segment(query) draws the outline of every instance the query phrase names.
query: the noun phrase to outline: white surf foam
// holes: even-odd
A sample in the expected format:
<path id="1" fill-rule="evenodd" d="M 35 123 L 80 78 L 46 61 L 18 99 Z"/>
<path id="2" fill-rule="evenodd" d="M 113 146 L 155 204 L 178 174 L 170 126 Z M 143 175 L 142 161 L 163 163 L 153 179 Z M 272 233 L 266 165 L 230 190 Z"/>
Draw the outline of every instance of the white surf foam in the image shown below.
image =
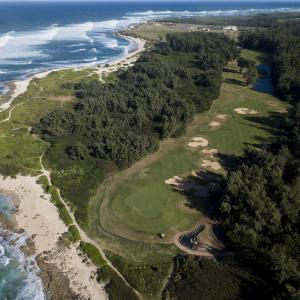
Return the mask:
<path id="1" fill-rule="evenodd" d="M 82 52 L 88 50 L 85 48 L 79 48 L 81 49 L 72 50 L 69 52 L 73 53 Z"/>
<path id="2" fill-rule="evenodd" d="M 16 295 L 15 299 L 18 300 L 30 299 L 35 300 L 42 300 L 46 299 L 43 290 L 42 282 L 38 274 L 40 270 L 35 260 L 34 256 L 26 257 L 21 250 L 21 247 L 26 245 L 26 241 L 29 237 L 25 234 L 12 233 L 0 228 L 0 267 L 3 270 L 7 270 L 7 276 L 11 276 L 16 277 L 17 281 L 14 287 L 16 290 Z M 15 278 L 2 278 L 5 282 L 11 283 Z M 22 281 L 20 285 L 20 278 L 22 278 Z M 20 276 L 18 277 L 18 273 Z"/>

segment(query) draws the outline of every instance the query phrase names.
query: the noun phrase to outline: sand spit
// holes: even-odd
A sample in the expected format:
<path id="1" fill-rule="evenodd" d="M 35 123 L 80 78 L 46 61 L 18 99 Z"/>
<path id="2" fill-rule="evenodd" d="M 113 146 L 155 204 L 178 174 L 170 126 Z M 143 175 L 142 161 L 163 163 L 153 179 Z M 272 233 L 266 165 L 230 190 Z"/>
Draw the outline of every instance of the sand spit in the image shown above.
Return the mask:
<path id="1" fill-rule="evenodd" d="M 233 110 L 235 111 L 235 112 L 242 115 L 254 115 L 258 113 L 257 111 L 251 109 L 245 108 L 237 108 Z"/>
<path id="2" fill-rule="evenodd" d="M 218 162 L 214 162 L 209 160 L 204 160 L 201 162 L 201 166 L 205 168 L 210 168 L 214 170 L 218 170 L 222 169 L 222 167 Z"/>
<path id="3" fill-rule="evenodd" d="M 189 142 L 188 146 L 194 148 L 196 148 L 200 146 L 203 147 L 207 147 L 209 143 L 208 140 L 202 137 L 194 137 L 191 142 Z"/>

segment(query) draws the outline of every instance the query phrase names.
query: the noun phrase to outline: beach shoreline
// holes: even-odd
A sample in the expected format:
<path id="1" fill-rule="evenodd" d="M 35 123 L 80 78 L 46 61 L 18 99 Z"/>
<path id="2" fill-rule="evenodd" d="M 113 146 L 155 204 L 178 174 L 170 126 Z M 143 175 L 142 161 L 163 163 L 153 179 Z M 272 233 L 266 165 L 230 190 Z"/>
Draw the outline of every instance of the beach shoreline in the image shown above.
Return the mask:
<path id="1" fill-rule="evenodd" d="M 26 176 L 19 175 L 14 178 L 0 176 L 0 194 L 10 197 L 16 206 L 16 212 L 13 216 L 15 230 L 23 230 L 28 236 L 31 248 L 41 270 L 40 276 L 47 294 L 50 293 L 52 299 L 60 299 L 55 297 L 55 292 L 60 284 L 60 279 L 56 280 L 49 284 L 49 280 L 56 274 L 61 278 L 61 285 L 69 284 L 70 291 L 81 299 L 91 299 L 104 300 L 108 299 L 105 289 L 105 284 L 98 282 L 96 278 L 97 268 L 93 265 L 87 262 L 80 250 L 78 242 L 65 247 L 62 242 L 62 238 L 64 233 L 68 232 L 68 228 L 60 218 L 57 209 L 50 200 L 50 195 L 45 192 L 42 187 L 37 181 L 40 177 Z M 94 73 L 99 75 L 99 81 L 103 80 L 102 77 L 117 71 L 121 68 L 126 68 L 133 65 L 140 53 L 145 50 L 145 41 L 137 38 L 121 35 L 125 38 L 134 43 L 134 48 L 124 56 L 113 60 L 109 63 L 93 66 Z M 24 80 L 11 83 L 12 90 L 8 92 L 10 97 L 5 103 L 0 104 L 0 112 L 8 109 L 12 110 L 14 106 L 13 103 L 16 98 L 26 92 L 31 81 L 36 78 L 41 79 L 56 71 L 71 69 L 77 71 L 92 67 L 82 66 L 48 70 L 30 76 Z"/>
<path id="2" fill-rule="evenodd" d="M 50 201 L 50 195 L 44 192 L 42 186 L 37 183 L 38 177 L 24 176 L 19 175 L 14 178 L 8 178 L 0 177 L 0 193 L 13 198 L 17 204 L 16 211 L 14 215 L 14 222 L 9 221 L 14 231 L 24 231 L 28 237 L 27 246 L 23 247 L 23 253 L 27 256 L 31 256 L 35 257 L 40 269 L 40 277 L 43 283 L 45 295 L 51 296 L 51 299 L 59 299 L 60 293 L 65 293 L 75 295 L 81 299 L 92 299 L 107 300 L 107 296 L 105 290 L 105 284 L 98 283 L 96 279 L 97 268 L 84 260 L 77 243 L 66 246 L 62 240 L 63 235 L 69 230 L 60 218 L 56 208 Z"/>
<path id="3" fill-rule="evenodd" d="M 77 66 L 69 66 L 51 69 L 47 70 L 34 74 L 30 75 L 23 80 L 7 82 L 8 91 L 2 95 L 0 95 L 0 112 L 4 111 L 9 109 L 14 100 L 19 96 L 23 94 L 27 91 L 29 85 L 33 79 L 41 79 L 46 77 L 51 73 L 66 70 L 73 70 L 77 71 L 84 70 L 90 68 L 95 68 L 95 73 L 100 75 L 100 81 L 102 73 L 106 74 L 117 71 L 119 68 L 128 66 L 135 62 L 135 56 L 136 56 L 145 50 L 145 41 L 141 39 L 129 36 L 116 32 L 115 34 L 127 40 L 135 45 L 133 50 L 122 56 L 100 64 L 96 62 Z"/>

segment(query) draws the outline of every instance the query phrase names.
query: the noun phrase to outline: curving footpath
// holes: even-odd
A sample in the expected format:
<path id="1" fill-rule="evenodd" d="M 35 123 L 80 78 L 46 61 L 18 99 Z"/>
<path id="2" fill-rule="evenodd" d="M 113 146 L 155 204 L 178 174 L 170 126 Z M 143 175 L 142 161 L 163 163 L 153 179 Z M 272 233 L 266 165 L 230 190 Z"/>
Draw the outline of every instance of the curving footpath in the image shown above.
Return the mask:
<path id="1" fill-rule="evenodd" d="M 62 202 L 65 206 L 72 219 L 73 223 L 73 225 L 75 225 L 79 232 L 81 237 L 82 242 L 83 241 L 91 244 L 97 248 L 109 267 L 120 277 L 129 288 L 133 290 L 140 300 L 141 299 L 143 298 L 139 292 L 133 287 L 131 286 L 125 278 L 119 271 L 117 268 L 115 268 L 108 258 L 106 256 L 99 244 L 95 241 L 89 237 L 87 235 L 81 228 L 77 222 L 74 216 L 69 207 L 62 197 L 59 189 L 57 187 L 59 197 Z M 45 168 L 42 161 L 44 154 L 40 157 L 40 161 L 42 173 L 40 176 L 45 175 L 49 181 L 49 185 L 51 186 L 53 185 L 51 179 L 51 173 L 47 170 Z"/>

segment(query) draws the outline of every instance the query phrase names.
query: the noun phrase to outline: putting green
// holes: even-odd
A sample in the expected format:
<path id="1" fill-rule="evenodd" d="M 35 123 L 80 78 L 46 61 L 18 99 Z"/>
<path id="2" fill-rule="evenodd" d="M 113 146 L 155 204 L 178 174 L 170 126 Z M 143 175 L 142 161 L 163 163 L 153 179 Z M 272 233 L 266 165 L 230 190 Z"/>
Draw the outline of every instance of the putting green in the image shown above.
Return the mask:
<path id="1" fill-rule="evenodd" d="M 186 199 L 178 192 L 172 192 L 172 188 L 164 183 L 165 180 L 174 176 L 177 172 L 181 174 L 187 172 L 191 169 L 196 167 L 197 158 L 197 154 L 189 151 L 180 145 L 171 145 L 163 154 L 161 159 L 141 168 L 137 168 L 133 176 L 134 180 L 130 180 L 131 176 L 129 170 L 125 170 L 120 174 L 118 174 L 117 187 L 116 191 L 112 196 L 112 201 L 107 201 L 108 205 L 109 215 L 106 213 L 101 214 L 101 223 L 105 230 L 118 234 L 130 231 L 130 237 L 137 239 L 148 239 L 149 235 L 154 236 L 161 231 L 171 236 L 179 230 L 188 228 L 194 224 L 200 217 L 200 213 L 189 208 Z M 100 212 L 107 211 L 101 209 Z M 138 231 L 139 236 L 135 235 Z"/>

